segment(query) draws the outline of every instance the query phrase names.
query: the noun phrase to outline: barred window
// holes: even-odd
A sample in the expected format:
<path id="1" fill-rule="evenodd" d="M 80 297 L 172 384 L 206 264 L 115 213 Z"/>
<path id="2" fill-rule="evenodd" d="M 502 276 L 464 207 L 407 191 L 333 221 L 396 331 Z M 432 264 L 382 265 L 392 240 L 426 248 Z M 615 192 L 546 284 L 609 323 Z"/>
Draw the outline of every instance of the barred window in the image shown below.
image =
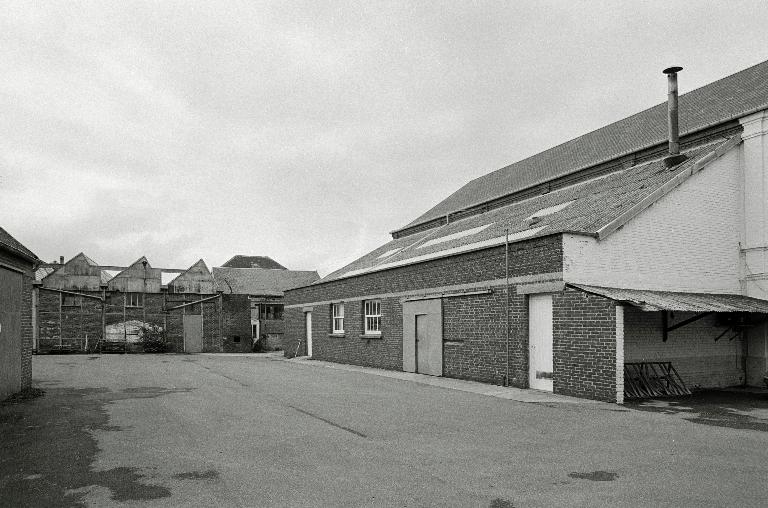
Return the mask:
<path id="1" fill-rule="evenodd" d="M 381 300 L 368 300 L 364 302 L 365 328 L 365 334 L 381 334 Z"/>
<path id="2" fill-rule="evenodd" d="M 143 293 L 126 293 L 125 296 L 126 300 L 125 301 L 125 307 L 143 307 Z"/>
<path id="3" fill-rule="evenodd" d="M 333 333 L 344 333 L 344 303 L 337 303 L 332 305 L 333 331 Z"/>

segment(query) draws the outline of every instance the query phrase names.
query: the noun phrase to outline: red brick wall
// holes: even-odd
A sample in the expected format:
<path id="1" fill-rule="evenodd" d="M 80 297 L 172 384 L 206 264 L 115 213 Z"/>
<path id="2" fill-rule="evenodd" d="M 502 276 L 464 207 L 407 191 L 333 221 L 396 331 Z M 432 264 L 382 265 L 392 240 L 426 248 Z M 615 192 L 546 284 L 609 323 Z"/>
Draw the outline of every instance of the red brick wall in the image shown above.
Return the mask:
<path id="1" fill-rule="evenodd" d="M 553 328 L 554 392 L 578 397 L 616 402 L 616 303 L 605 298 L 566 288 L 565 292 L 553 294 Z"/>
<path id="2" fill-rule="evenodd" d="M 288 291 L 286 295 L 286 305 L 301 305 L 286 309 L 285 355 L 292 357 L 301 338 L 298 355 L 306 354 L 303 304 L 320 301 L 334 300 L 500 279 L 505 277 L 505 248 L 499 247 Z M 506 368 L 505 292 L 503 287 L 494 287 L 491 294 L 445 298 L 443 306 L 444 334 L 444 376 L 502 384 Z M 345 337 L 331 336 L 331 309 L 329 304 L 313 305 L 313 357 L 317 359 L 398 370 L 402 370 L 402 304 L 398 296 L 382 299 L 382 337 L 377 339 L 362 338 L 362 302 L 358 300 L 345 302 Z M 562 253 L 560 236 L 535 239 L 510 245 L 510 277 L 562 271 Z M 510 382 L 518 386 L 527 386 L 527 310 L 525 297 L 512 293 L 510 297 Z"/>

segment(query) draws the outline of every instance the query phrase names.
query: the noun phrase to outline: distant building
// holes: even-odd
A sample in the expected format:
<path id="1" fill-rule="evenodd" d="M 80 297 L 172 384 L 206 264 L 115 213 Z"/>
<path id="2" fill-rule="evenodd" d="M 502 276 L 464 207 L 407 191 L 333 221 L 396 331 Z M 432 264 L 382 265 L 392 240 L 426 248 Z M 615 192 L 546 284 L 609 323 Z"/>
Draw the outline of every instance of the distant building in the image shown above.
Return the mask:
<path id="1" fill-rule="evenodd" d="M 32 288 L 35 266 L 39 261 L 36 255 L 0 227 L 0 401 L 17 392 L 30 386 L 31 380 L 32 328 Z"/>
<path id="2" fill-rule="evenodd" d="M 283 296 L 285 290 L 309 284 L 319 279 L 317 271 L 296 271 L 279 268 L 268 269 L 262 268 L 224 267 L 214 267 L 213 274 L 216 284 L 216 289 L 223 294 L 223 337 L 222 344 L 224 352 L 242 352 L 251 351 L 255 340 L 260 340 L 258 347 L 263 350 L 282 349 L 284 329 L 283 320 Z M 258 258 L 268 260 L 279 267 L 280 265 L 268 258 Z"/>
<path id="3" fill-rule="evenodd" d="M 253 337 L 264 337 L 262 344 L 280 348 L 282 341 L 282 290 L 311 282 L 318 278 L 317 272 L 299 272 L 288 270 L 269 258 L 261 256 L 235 256 L 243 263 L 259 263 L 280 268 L 214 268 L 220 277 L 217 281 L 202 259 L 187 269 L 154 268 L 144 256 L 129 266 L 100 265 L 81 252 L 65 263 L 61 257 L 59 263 L 42 263 L 36 271 L 34 349 L 42 353 L 51 352 L 114 351 L 141 352 L 145 344 L 144 336 L 149 333 L 162 338 L 168 352 L 250 352 L 253 347 Z"/>
<path id="4" fill-rule="evenodd" d="M 267 256 L 254 256 L 236 255 L 222 265 L 222 267 L 231 268 L 250 268 L 277 269 L 286 270 L 286 268 Z"/>

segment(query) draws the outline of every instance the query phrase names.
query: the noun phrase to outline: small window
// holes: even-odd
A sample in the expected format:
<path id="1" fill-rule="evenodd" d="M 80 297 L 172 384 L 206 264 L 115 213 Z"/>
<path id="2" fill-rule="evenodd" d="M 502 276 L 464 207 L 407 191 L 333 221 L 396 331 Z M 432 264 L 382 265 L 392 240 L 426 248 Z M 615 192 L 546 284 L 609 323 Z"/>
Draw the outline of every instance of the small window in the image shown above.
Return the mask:
<path id="1" fill-rule="evenodd" d="M 267 320 L 283 320 L 283 305 L 273 304 L 260 304 L 260 319 Z"/>
<path id="2" fill-rule="evenodd" d="M 240 343 L 240 336 L 234 336 L 233 338 L 233 342 L 236 343 Z"/>
<path id="3" fill-rule="evenodd" d="M 62 294 L 62 307 L 82 307 L 82 300 L 81 296 L 74 295 Z"/>
<path id="4" fill-rule="evenodd" d="M 365 334 L 381 334 L 381 300 L 369 300 L 364 302 L 364 316 Z"/>
<path id="5" fill-rule="evenodd" d="M 126 300 L 125 307 L 143 307 L 143 293 L 126 293 L 125 296 Z"/>
<path id="6" fill-rule="evenodd" d="M 344 333 L 344 303 L 337 303 L 332 305 L 332 309 L 333 333 L 337 333 L 340 334 Z"/>

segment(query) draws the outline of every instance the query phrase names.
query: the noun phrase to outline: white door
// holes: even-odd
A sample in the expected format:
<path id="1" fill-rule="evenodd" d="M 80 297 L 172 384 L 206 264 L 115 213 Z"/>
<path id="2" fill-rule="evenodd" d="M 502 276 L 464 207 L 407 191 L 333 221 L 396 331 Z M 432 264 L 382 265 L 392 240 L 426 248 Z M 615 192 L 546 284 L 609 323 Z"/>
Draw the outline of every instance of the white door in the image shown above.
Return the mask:
<path id="1" fill-rule="evenodd" d="M 553 391 L 553 335 L 552 312 L 552 295 L 530 295 L 529 301 L 529 388 L 547 391 Z"/>
<path id="2" fill-rule="evenodd" d="M 312 357 L 312 312 L 305 312 L 306 332 L 307 356 Z"/>

